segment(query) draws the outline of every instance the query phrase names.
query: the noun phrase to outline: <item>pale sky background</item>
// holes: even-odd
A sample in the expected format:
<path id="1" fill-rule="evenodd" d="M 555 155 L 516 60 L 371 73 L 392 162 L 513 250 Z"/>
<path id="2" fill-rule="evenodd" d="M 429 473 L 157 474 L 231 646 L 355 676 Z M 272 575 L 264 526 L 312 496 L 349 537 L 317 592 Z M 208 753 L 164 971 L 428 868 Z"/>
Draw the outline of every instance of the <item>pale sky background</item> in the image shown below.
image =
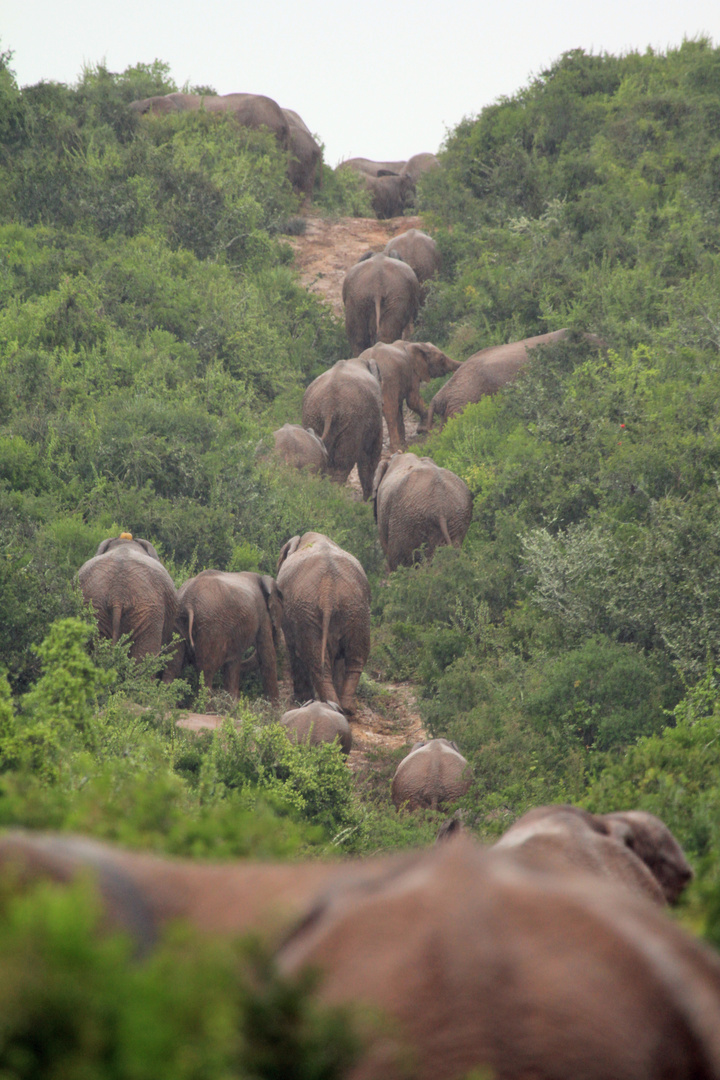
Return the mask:
<path id="1" fill-rule="evenodd" d="M 356 0 L 351 4 L 336 0 L 202 0 L 0 0 L 0 48 L 14 51 L 12 65 L 21 86 L 48 79 L 73 84 L 85 65 L 105 61 L 111 72 L 159 59 L 168 63 L 176 83 L 210 84 L 220 93 L 242 91 L 262 93 L 297 111 L 324 143 L 329 165 L 355 155 L 381 160 L 404 159 L 419 151 L 437 151 L 448 129 L 501 96 L 512 94 L 569 49 L 620 54 L 634 49 L 664 51 L 702 33 L 720 44 L 720 0 L 607 0 L 593 3 L 559 0 Z"/>

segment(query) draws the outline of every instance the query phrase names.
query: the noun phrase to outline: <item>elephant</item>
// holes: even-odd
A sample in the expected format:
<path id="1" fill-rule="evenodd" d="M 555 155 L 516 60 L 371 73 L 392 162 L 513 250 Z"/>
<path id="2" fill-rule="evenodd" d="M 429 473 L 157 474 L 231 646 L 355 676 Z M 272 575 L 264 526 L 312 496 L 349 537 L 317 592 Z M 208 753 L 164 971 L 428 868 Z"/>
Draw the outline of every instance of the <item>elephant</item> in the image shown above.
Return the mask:
<path id="1" fill-rule="evenodd" d="M 356 357 L 377 342 L 391 343 L 409 335 L 420 304 L 420 285 L 414 271 L 407 263 L 383 254 L 370 252 L 348 270 L 343 282 L 342 297 L 345 310 L 345 324 L 352 355 Z"/>
<path id="2" fill-rule="evenodd" d="M 463 411 L 468 404 L 478 402 L 484 396 L 494 394 L 516 378 L 531 358 L 530 351 L 536 347 L 552 345 L 567 338 L 571 332 L 567 328 L 499 346 L 491 346 L 476 353 L 467 359 L 432 399 L 428 416 L 428 428 L 431 428 L 435 417 L 440 417 L 443 421 Z M 604 343 L 595 335 L 587 334 L 583 336 L 591 345 L 600 348 Z"/>
<path id="3" fill-rule="evenodd" d="M 390 459 L 381 462 L 374 477 L 373 488 L 374 513 L 381 544 L 391 572 L 401 565 L 410 566 L 423 552 L 429 559 L 439 545 L 461 547 L 472 518 L 473 502 L 471 493 L 464 481 L 449 470 L 438 466 L 429 457 L 420 458 L 411 453 L 396 453 Z"/>
<path id="4" fill-rule="evenodd" d="M 419 741 L 414 744 L 409 754 L 399 763 L 392 781 L 392 800 L 396 809 L 405 808 L 411 811 L 428 808 L 436 810 L 444 804 L 456 801 L 468 792 L 473 778 L 472 770 L 455 743 L 443 738 L 437 738 L 429 741 Z"/>
<path id="5" fill-rule="evenodd" d="M 415 183 L 410 176 L 403 174 L 398 175 L 381 173 L 377 176 L 359 173 L 365 187 L 370 193 L 372 207 L 378 219 L 389 219 L 402 216 L 405 210 L 414 206 Z"/>
<path id="6" fill-rule="evenodd" d="M 278 584 L 284 596 L 283 628 L 291 667 L 295 696 L 298 701 L 314 700 L 337 703 L 347 716 L 355 713 L 355 692 L 370 650 L 370 589 L 366 575 L 359 561 L 323 534 L 308 532 L 288 541 L 281 550 L 278 562 Z"/>
<path id="7" fill-rule="evenodd" d="M 244 658 L 247 650 L 254 646 L 265 695 L 273 704 L 279 701 L 276 648 L 280 639 L 283 615 L 282 594 L 272 576 L 248 572 L 233 573 L 209 569 L 186 581 L 179 591 L 176 627 L 182 639 L 171 667 L 172 676 L 178 676 L 187 662 L 204 674 L 205 684 L 210 689 L 216 673 L 222 669 L 224 690 L 235 698 L 239 696 L 241 675 L 249 664 Z"/>
<path id="8" fill-rule="evenodd" d="M 418 229 L 412 228 L 389 240 L 384 249 L 385 254 L 399 258 L 411 266 L 421 286 L 440 271 L 442 264 L 442 258 L 434 239 L 424 232 Z"/>
<path id="9" fill-rule="evenodd" d="M 412 156 L 404 165 L 401 171 L 404 174 L 410 176 L 415 184 L 424 173 L 434 170 L 439 167 L 439 162 L 435 154 L 424 152 Z"/>
<path id="10" fill-rule="evenodd" d="M 293 187 L 297 193 L 308 197 L 312 195 L 316 181 L 322 177 L 318 171 L 322 158 L 322 151 L 304 122 L 295 111 L 283 108 L 282 112 L 289 126 L 289 153 L 288 176 Z"/>
<path id="11" fill-rule="evenodd" d="M 686 887 L 695 875 L 680 845 L 666 825 L 654 815 L 647 812 L 634 810 L 609 813 L 600 816 L 612 833 L 646 864 L 659 883 L 669 904 L 675 904 Z"/>
<path id="12" fill-rule="evenodd" d="M 77 574 L 84 601 L 94 607 L 100 634 L 116 643 L 122 634 L 129 634 L 131 639 L 129 655 L 138 661 L 147 655 L 159 655 L 172 638 L 176 616 L 177 596 L 174 582 L 160 561 L 156 548 L 146 540 L 124 533 L 118 537 L 107 539 L 101 542 L 94 557 L 84 563 Z"/>
<path id="13" fill-rule="evenodd" d="M 286 936 L 277 955 L 280 973 L 293 976 L 311 969 L 319 975 L 319 999 L 334 1006 L 357 1006 L 383 1018 L 347 1080 L 451 1080 L 470 1075 L 490 1075 L 507 1080 L 668 1080 L 716 1080 L 720 1075 L 720 960 L 715 952 L 642 898 L 590 875 L 560 877 L 524 870 L 506 856 L 490 854 L 471 841 L 460 837 L 395 861 L 370 880 L 336 880 L 315 905 L 312 915 Z"/>
<path id="14" fill-rule="evenodd" d="M 173 112 L 204 111 L 210 113 L 230 113 L 241 126 L 254 129 L 265 128 L 272 132 L 283 150 L 289 150 L 291 144 L 289 124 L 280 107 L 274 100 L 266 96 L 248 93 L 234 93 L 223 95 L 195 95 L 175 92 L 167 95 L 152 97 L 132 102 L 129 107 L 139 115 L 154 114 L 165 114 Z"/>
<path id="15" fill-rule="evenodd" d="M 273 433 L 275 452 L 287 464 L 298 469 L 306 468 L 318 474 L 324 474 L 328 469 L 328 452 L 325 445 L 312 428 L 305 428 L 299 425 L 291 424 L 287 424 Z"/>
<path id="16" fill-rule="evenodd" d="M 426 421 L 428 409 L 420 396 L 420 384 L 457 370 L 461 365 L 430 343 L 405 342 L 401 339 L 391 344 L 379 343 L 361 353 L 359 360 L 373 359 L 380 371 L 383 413 L 388 430 L 390 452 L 406 448 L 403 409 L 404 402 L 420 417 L 421 425 Z"/>
<path id="17" fill-rule="evenodd" d="M 329 476 L 336 482 L 344 484 L 356 462 L 364 500 L 370 499 L 374 474 L 382 453 L 382 397 L 379 369 L 370 361 L 342 360 L 316 378 L 305 390 L 302 405 L 302 420 L 304 425 L 322 433 L 320 439 L 327 450 Z"/>
<path id="18" fill-rule="evenodd" d="M 554 874 L 574 874 L 580 871 L 611 879 L 624 887 L 640 894 L 660 906 L 666 906 L 666 896 L 660 883 L 646 862 L 636 854 L 626 842 L 626 826 L 620 832 L 618 820 L 612 828 L 602 817 L 569 805 L 556 805 L 535 808 L 518 819 L 491 849 L 511 855 L 514 860 L 525 867 Z"/>
<path id="19" fill-rule="evenodd" d="M 342 710 L 333 702 L 308 701 L 299 708 L 287 711 L 281 718 L 280 722 L 287 730 L 288 736 L 297 742 L 308 742 L 312 745 L 318 745 L 324 742 L 339 742 L 343 753 L 347 756 L 352 746 L 352 736 L 350 727 Z"/>
<path id="20" fill-rule="evenodd" d="M 401 161 L 380 162 L 358 157 L 341 162 L 337 169 L 351 169 L 356 172 L 365 175 L 376 177 L 384 175 L 400 175 L 407 162 Z"/>

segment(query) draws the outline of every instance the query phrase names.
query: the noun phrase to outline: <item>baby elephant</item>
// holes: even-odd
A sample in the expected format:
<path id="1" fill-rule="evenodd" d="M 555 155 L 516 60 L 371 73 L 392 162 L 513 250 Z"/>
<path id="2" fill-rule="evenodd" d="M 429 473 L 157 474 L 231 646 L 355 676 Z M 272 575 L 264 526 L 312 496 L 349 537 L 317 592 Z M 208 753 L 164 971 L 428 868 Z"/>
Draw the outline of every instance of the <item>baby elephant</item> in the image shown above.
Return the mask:
<path id="1" fill-rule="evenodd" d="M 423 551 L 430 558 L 439 545 L 461 546 L 472 519 L 473 502 L 471 492 L 463 480 L 451 471 L 438 466 L 428 457 L 420 458 L 411 453 L 397 453 L 388 461 L 381 461 L 375 473 L 372 496 L 381 545 L 391 572 L 400 565 L 411 566 Z"/>
<path id="2" fill-rule="evenodd" d="M 445 803 L 456 801 L 469 791 L 473 777 L 472 770 L 454 742 L 441 738 L 415 743 L 410 753 L 399 763 L 392 782 L 392 801 L 397 809 L 405 807 L 411 811 L 430 808 L 434 810 Z"/>
<path id="3" fill-rule="evenodd" d="M 342 711 L 334 702 L 308 701 L 299 708 L 287 711 L 279 722 L 286 727 L 288 735 L 293 741 L 315 745 L 326 742 L 339 741 L 343 753 L 347 755 L 350 751 L 352 744 L 352 737 L 349 724 Z"/>
<path id="4" fill-rule="evenodd" d="M 312 428 L 306 428 L 299 425 L 287 423 L 273 433 L 275 452 L 286 464 L 297 469 L 306 468 L 315 473 L 322 474 L 328 470 L 328 452 L 323 442 Z"/>

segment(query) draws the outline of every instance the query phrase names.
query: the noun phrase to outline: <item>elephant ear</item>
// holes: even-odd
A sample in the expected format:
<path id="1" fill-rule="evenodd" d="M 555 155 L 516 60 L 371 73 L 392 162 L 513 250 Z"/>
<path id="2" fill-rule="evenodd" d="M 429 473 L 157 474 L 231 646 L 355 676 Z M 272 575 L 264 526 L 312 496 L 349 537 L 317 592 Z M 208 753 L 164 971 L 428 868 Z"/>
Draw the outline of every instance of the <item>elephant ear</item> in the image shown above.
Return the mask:
<path id="1" fill-rule="evenodd" d="M 297 549 L 301 539 L 300 535 L 296 535 L 289 540 L 282 548 L 278 559 L 277 569 L 278 571 L 288 557 L 292 555 Z"/>
<path id="2" fill-rule="evenodd" d="M 110 545 L 116 538 L 112 537 L 106 539 L 99 544 L 95 555 L 100 555 L 106 553 Z"/>
<path id="3" fill-rule="evenodd" d="M 136 538 L 134 542 L 141 546 L 146 553 L 148 555 L 158 561 L 161 561 L 158 553 L 154 546 L 147 540 L 140 538 Z"/>
<path id="4" fill-rule="evenodd" d="M 373 506 L 374 519 L 377 523 L 377 498 L 378 490 L 384 476 L 387 471 L 390 462 L 386 459 L 381 461 L 378 465 L 373 480 L 371 499 Z"/>
<path id="5" fill-rule="evenodd" d="M 634 849 L 635 833 L 631 826 L 627 821 L 617 818 L 610 818 L 606 815 L 603 819 L 603 823 L 607 828 L 608 834 L 615 839 L 632 850 Z"/>
<path id="6" fill-rule="evenodd" d="M 369 259 L 373 257 L 376 253 L 372 250 L 369 250 L 363 254 L 358 258 L 357 262 L 360 263 Z"/>

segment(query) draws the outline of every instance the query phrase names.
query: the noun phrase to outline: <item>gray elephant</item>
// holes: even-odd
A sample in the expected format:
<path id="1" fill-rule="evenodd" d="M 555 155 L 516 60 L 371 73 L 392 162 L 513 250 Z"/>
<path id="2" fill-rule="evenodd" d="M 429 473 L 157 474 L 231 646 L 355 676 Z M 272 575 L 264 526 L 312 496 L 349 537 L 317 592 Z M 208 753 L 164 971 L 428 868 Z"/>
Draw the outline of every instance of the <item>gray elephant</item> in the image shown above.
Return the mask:
<path id="1" fill-rule="evenodd" d="M 325 473 L 328 469 L 329 461 L 327 448 L 312 428 L 305 428 L 300 425 L 286 424 L 273 433 L 275 452 L 288 465 L 297 469 L 305 468 L 319 474 Z"/>
<path id="2" fill-rule="evenodd" d="M 423 152 L 412 156 L 406 163 L 401 170 L 402 174 L 410 176 L 415 184 L 423 174 L 439 167 L 439 162 L 437 158 L 434 154 L 427 152 Z"/>
<path id="3" fill-rule="evenodd" d="M 347 715 L 355 711 L 355 692 L 370 650 L 370 590 L 366 575 L 359 561 L 323 534 L 308 532 L 287 542 L 282 549 L 278 561 L 278 584 L 284 596 L 283 628 L 291 667 L 295 696 L 298 701 L 310 699 L 337 702 Z"/>
<path id="4" fill-rule="evenodd" d="M 156 548 L 146 540 L 132 537 L 131 533 L 123 533 L 119 537 L 107 539 L 100 543 L 95 556 L 83 564 L 77 575 L 84 600 L 94 606 L 100 634 L 116 643 L 121 635 L 129 634 L 131 639 L 129 655 L 138 661 L 148 654 L 157 655 L 171 641 L 175 622 L 177 596 L 174 582 L 160 561 Z"/>
<path id="5" fill-rule="evenodd" d="M 438 416 L 443 421 L 463 411 L 468 404 L 480 401 L 482 397 L 494 394 L 516 378 L 529 361 L 533 349 L 540 346 L 549 346 L 566 339 L 571 332 L 566 328 L 503 345 L 489 347 L 476 353 L 466 360 L 434 397 L 430 405 L 427 427 L 431 428 L 434 420 Z M 603 342 L 596 335 L 584 334 L 584 339 L 594 348 L 603 348 Z"/>
<path id="6" fill-rule="evenodd" d="M 466 794 L 472 784 L 473 774 L 468 762 L 463 756 L 455 743 L 443 738 L 438 738 L 427 741 L 419 741 L 414 744 L 409 754 L 399 763 L 392 781 L 392 801 L 397 809 L 405 808 L 411 811 L 419 809 L 436 809 L 445 804 L 456 801 Z"/>
<path id="7" fill-rule="evenodd" d="M 430 558 L 439 545 L 461 547 L 472 518 L 473 500 L 469 489 L 463 480 L 449 470 L 438 466 L 429 457 L 420 458 L 411 453 L 396 453 L 388 460 L 381 462 L 376 472 L 373 485 L 374 512 L 381 544 L 391 572 L 401 565 L 409 566 L 423 555 Z"/>
<path id="8" fill-rule="evenodd" d="M 634 810 L 599 815 L 612 834 L 645 863 L 658 882 L 669 904 L 675 903 L 694 876 L 693 871 L 679 843 L 661 819 L 647 812 Z"/>
<path id="9" fill-rule="evenodd" d="M 234 93 L 223 95 L 195 95 L 175 92 L 167 95 L 152 97 L 132 102 L 130 108 L 140 115 L 153 114 L 165 114 L 173 112 L 194 112 L 202 110 L 208 113 L 230 113 L 241 126 L 255 129 L 266 128 L 273 133 L 282 149 L 286 150 L 290 149 L 290 131 L 288 122 L 277 102 L 267 96 L 248 93 Z"/>
<path id="10" fill-rule="evenodd" d="M 187 582 L 179 589 L 176 628 L 183 642 L 172 663 L 171 672 L 173 676 L 179 675 L 184 665 L 189 662 L 204 675 L 205 685 L 210 688 L 216 673 L 222 669 L 223 687 L 226 692 L 237 698 L 243 672 L 256 661 L 259 667 L 265 696 L 274 703 L 278 702 L 277 654 L 283 618 L 282 596 L 277 584 L 271 576 L 248 572 L 232 573 L 208 568 Z M 246 660 L 246 653 L 254 646 L 254 655 Z"/>
<path id="11" fill-rule="evenodd" d="M 382 402 L 383 413 L 388 429 L 390 452 L 406 448 L 403 411 L 404 403 L 420 417 L 421 425 L 426 421 L 428 410 L 420 395 L 420 387 L 422 383 L 457 370 L 461 365 L 429 342 L 408 342 L 399 339 L 391 344 L 379 343 L 362 353 L 358 360 L 374 360 L 381 376 Z"/>
<path id="12" fill-rule="evenodd" d="M 338 362 L 312 382 L 304 393 L 302 407 L 303 425 L 321 433 L 321 440 L 327 450 L 329 475 L 335 482 L 344 483 L 356 463 L 364 499 L 370 499 L 374 474 L 382 452 L 382 397 L 379 371 L 372 361 L 343 360 Z"/>
<path id="13" fill-rule="evenodd" d="M 345 310 L 345 324 L 352 355 L 356 356 L 378 342 L 391 343 L 409 335 L 420 304 L 420 285 L 412 268 L 401 260 L 379 253 L 370 252 L 348 271 L 343 282 L 342 297 Z"/>
<path id="14" fill-rule="evenodd" d="M 422 285 L 439 272 L 442 266 L 442 258 L 436 243 L 433 238 L 421 230 L 413 228 L 406 231 L 388 241 L 383 252 L 388 255 L 394 255 L 410 265 L 415 273 L 418 280 Z"/>
<path id="15" fill-rule="evenodd" d="M 295 741 L 315 745 L 325 742 L 339 741 L 343 753 L 347 756 L 352 746 L 352 736 L 350 726 L 343 712 L 335 702 L 309 701 L 299 708 L 287 711 L 281 718 L 280 722 L 286 729 L 289 737 Z"/>
<path id="16" fill-rule="evenodd" d="M 360 157 L 356 157 L 341 162 L 337 169 L 350 169 L 358 173 L 375 177 L 386 175 L 400 175 L 407 162 L 403 160 L 382 162 Z"/>
<path id="17" fill-rule="evenodd" d="M 360 173 L 363 184 L 370 193 L 372 207 L 378 219 L 388 219 L 402 216 L 405 210 L 414 206 L 415 184 L 411 177 L 405 174 L 395 175 L 389 175 L 382 173 L 375 177 Z"/>
<path id="18" fill-rule="evenodd" d="M 282 112 L 289 126 L 289 153 L 288 176 L 295 191 L 302 195 L 311 196 L 316 182 L 321 175 L 318 171 L 322 158 L 322 151 L 304 122 L 294 110 L 282 108 Z"/>

